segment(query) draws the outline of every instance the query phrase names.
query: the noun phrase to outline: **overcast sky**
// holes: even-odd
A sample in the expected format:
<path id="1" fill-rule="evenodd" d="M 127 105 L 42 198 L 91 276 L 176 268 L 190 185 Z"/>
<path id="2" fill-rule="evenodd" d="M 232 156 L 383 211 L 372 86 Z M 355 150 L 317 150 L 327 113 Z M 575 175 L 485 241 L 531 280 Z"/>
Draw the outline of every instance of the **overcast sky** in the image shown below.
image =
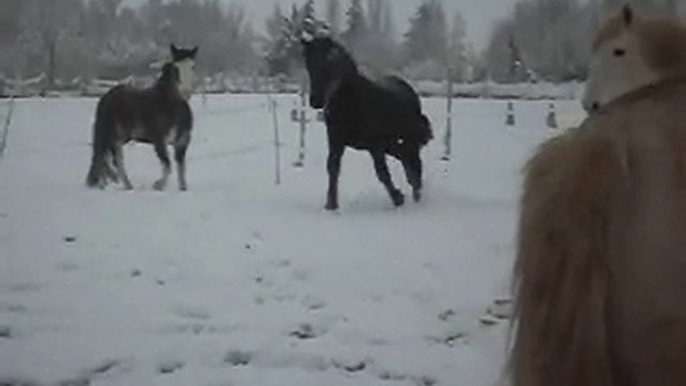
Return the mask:
<path id="1" fill-rule="evenodd" d="M 450 16 L 457 10 L 462 12 L 467 22 L 469 38 L 474 44 L 477 49 L 483 48 L 489 38 L 494 22 L 508 14 L 517 0 L 443 0 L 444 5 Z M 255 27 L 259 30 L 263 29 L 265 15 L 270 13 L 276 3 L 280 3 L 285 8 L 291 7 L 295 0 L 221 0 L 226 3 L 234 2 L 243 4 L 248 11 Z M 399 33 L 405 31 L 407 27 L 407 21 L 422 0 L 392 0 L 396 16 Z M 137 5 L 142 4 L 146 0 L 126 0 L 128 4 Z M 327 0 L 315 0 L 319 8 L 323 10 Z M 341 0 L 342 7 L 346 10 L 349 0 Z M 304 3 L 304 0 L 295 1 L 299 4 Z M 449 16 L 451 22 L 453 17 Z"/>

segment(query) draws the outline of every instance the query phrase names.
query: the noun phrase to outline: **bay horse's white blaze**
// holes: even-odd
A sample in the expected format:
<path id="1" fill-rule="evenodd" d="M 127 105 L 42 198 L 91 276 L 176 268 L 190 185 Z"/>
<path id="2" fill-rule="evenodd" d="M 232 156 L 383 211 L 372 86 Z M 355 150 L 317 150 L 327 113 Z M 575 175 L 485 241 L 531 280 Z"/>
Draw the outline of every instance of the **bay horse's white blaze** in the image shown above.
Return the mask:
<path id="1" fill-rule="evenodd" d="M 686 54 L 683 47 L 686 42 L 686 28 L 671 20 L 642 20 L 627 6 L 622 10 L 621 14 L 609 19 L 602 27 L 593 45 L 591 60 L 586 88 L 582 103 L 587 111 L 595 110 L 635 90 L 686 74 Z"/>
<path id="2" fill-rule="evenodd" d="M 174 63 L 179 71 L 179 89 L 184 99 L 188 100 L 191 96 L 195 90 L 196 82 L 197 78 L 195 70 L 195 61 L 192 59 L 186 59 Z"/>

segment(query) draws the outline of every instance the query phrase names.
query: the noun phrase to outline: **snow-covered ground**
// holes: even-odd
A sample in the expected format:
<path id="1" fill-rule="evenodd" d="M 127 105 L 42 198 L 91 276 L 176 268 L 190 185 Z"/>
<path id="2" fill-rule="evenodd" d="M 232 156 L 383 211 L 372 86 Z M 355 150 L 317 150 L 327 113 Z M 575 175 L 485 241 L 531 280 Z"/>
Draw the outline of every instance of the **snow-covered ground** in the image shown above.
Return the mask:
<path id="1" fill-rule="evenodd" d="M 455 109 L 454 158 L 449 162 L 441 162 L 444 100 L 424 99 L 424 105 L 434 124 L 437 137 L 425 151 L 426 177 L 425 201 L 395 210 L 375 176 L 368 154 L 349 151 L 344 158 L 339 213 L 324 213 L 326 145 L 322 123 L 309 125 L 305 168 L 292 168 L 297 152 L 297 126 L 289 120 L 292 97 L 279 97 L 279 121 L 283 142 L 283 184 L 274 185 L 273 125 L 263 96 L 219 96 L 193 100 L 197 123 L 188 162 L 189 192 L 179 193 L 174 182 L 163 194 L 150 189 L 161 170 L 150 146 L 127 146 L 127 167 L 137 190 L 87 190 L 83 184 L 90 156 L 89 142 L 95 99 L 18 100 L 5 156 L 0 161 L 0 384 L 5 385 L 247 386 L 430 385 L 491 386 L 500 381 L 506 352 L 507 322 L 486 325 L 479 321 L 493 301 L 508 295 L 521 167 L 536 145 L 555 133 L 545 127 L 546 102 L 516 102 L 517 127 L 505 127 L 505 101 L 457 101 Z M 583 116 L 576 102 L 557 103 L 561 127 L 576 125 Z M 397 163 L 392 163 L 395 182 L 409 191 Z"/>

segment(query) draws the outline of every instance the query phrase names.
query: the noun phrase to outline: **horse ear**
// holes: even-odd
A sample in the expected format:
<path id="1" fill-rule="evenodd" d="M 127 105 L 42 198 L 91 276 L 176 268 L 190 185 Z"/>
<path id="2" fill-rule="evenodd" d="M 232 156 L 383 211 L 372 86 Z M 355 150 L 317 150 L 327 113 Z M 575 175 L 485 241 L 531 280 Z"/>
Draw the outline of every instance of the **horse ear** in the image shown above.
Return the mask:
<path id="1" fill-rule="evenodd" d="M 635 18 L 634 13 L 632 8 L 628 4 L 623 7 L 622 12 L 622 19 L 624 23 L 625 27 L 630 27 L 633 23 Z"/>
<path id="2" fill-rule="evenodd" d="M 190 55 L 191 57 L 191 58 L 195 59 L 199 50 L 199 46 L 195 46 L 191 51 Z"/>
<path id="3" fill-rule="evenodd" d="M 178 49 L 173 42 L 172 44 L 171 42 L 170 47 L 170 52 L 173 58 L 176 57 L 177 51 L 178 53 Z"/>

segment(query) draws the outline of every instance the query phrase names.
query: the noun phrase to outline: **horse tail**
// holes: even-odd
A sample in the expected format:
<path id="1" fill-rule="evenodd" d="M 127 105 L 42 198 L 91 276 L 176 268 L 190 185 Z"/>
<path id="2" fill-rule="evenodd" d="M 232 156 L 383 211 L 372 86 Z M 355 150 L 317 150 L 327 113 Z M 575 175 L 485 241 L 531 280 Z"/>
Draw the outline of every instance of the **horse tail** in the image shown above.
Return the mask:
<path id="1" fill-rule="evenodd" d="M 104 185 L 107 173 L 110 169 L 107 158 L 109 146 L 109 136 L 107 130 L 107 126 L 103 117 L 101 106 L 98 106 L 95 122 L 93 128 L 91 165 L 86 180 L 86 185 L 91 188 Z"/>
<path id="2" fill-rule="evenodd" d="M 434 137 L 430 121 L 424 114 L 420 114 L 420 118 L 419 127 L 420 132 L 419 143 L 423 146 L 427 145 Z"/>
<path id="3" fill-rule="evenodd" d="M 518 231 L 518 242 L 514 276 L 515 308 L 513 325 L 514 340 L 509 364 L 514 386 L 613 386 L 608 339 L 607 313 L 608 279 L 605 268 L 608 263 L 608 228 L 613 190 L 623 183 L 620 179 L 624 170 L 615 149 L 607 139 L 581 128 L 544 143 L 527 165 Z"/>

